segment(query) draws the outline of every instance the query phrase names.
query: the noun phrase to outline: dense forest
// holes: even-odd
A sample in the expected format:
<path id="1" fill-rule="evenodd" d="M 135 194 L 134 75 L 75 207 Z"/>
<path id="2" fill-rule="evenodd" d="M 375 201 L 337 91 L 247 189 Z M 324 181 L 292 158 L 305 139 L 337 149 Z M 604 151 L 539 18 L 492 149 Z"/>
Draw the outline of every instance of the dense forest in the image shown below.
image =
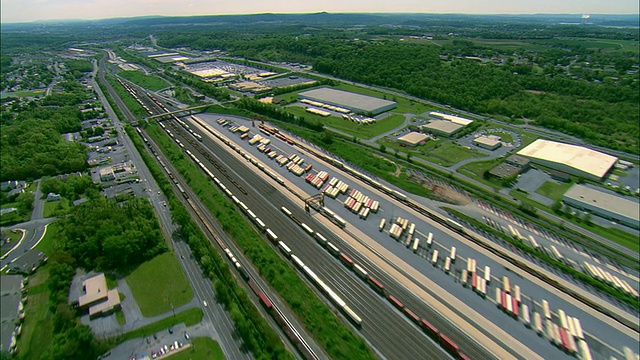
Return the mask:
<path id="1" fill-rule="evenodd" d="M 3 114 L 0 129 L 1 136 L 0 141 L 0 165 L 2 169 L 0 180 L 27 179 L 32 179 L 64 173 L 70 173 L 86 170 L 86 149 L 84 145 L 77 143 L 67 143 L 60 134 L 81 130 L 82 112 L 75 106 L 65 106 L 57 108 L 37 106 L 33 104 L 19 112 L 13 119 Z M 52 101 L 67 103 L 73 95 L 58 94 L 50 99 L 45 98 L 45 103 Z"/>

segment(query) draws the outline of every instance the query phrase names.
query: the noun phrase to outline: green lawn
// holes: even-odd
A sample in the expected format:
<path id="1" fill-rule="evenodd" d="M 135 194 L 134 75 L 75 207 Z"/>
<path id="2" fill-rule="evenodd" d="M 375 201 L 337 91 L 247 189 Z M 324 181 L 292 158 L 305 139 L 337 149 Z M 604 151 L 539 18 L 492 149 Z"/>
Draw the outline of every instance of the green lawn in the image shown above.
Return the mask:
<path id="1" fill-rule="evenodd" d="M 170 252 L 158 256 L 151 260 L 144 263 L 125 278 L 130 287 L 144 317 L 150 317 L 158 315 L 171 310 L 171 306 L 178 307 L 189 302 L 193 297 L 193 292 L 174 254 Z"/>
<path id="2" fill-rule="evenodd" d="M 184 350 L 177 353 L 170 358 L 173 360 L 224 360 L 225 358 L 219 344 L 215 341 L 209 338 L 192 338 L 192 346 Z"/>
<path id="3" fill-rule="evenodd" d="M 166 81 L 158 77 L 154 76 L 146 75 L 139 71 L 123 71 L 118 73 L 118 75 L 144 88 L 155 91 L 171 86 Z"/>
<path id="4" fill-rule="evenodd" d="M 535 191 L 537 193 L 555 201 L 561 200 L 563 195 L 573 184 L 572 182 L 563 183 L 559 183 L 555 181 L 547 181 Z"/>
<path id="5" fill-rule="evenodd" d="M 63 216 L 69 213 L 70 209 L 69 202 L 66 198 L 61 198 L 61 200 L 55 201 L 47 201 L 45 200 L 43 208 L 43 217 L 47 218 L 50 217 L 58 217 Z"/>
<path id="6" fill-rule="evenodd" d="M 54 222 L 47 225 L 45 234 L 42 240 L 38 243 L 39 244 L 35 247 L 49 256 L 57 249 L 57 242 L 60 230 L 60 226 L 58 222 Z"/>
<path id="7" fill-rule="evenodd" d="M 46 283 L 49 277 L 48 267 L 45 265 L 38 270 L 34 275 L 30 277 L 28 287 L 29 291 L 27 304 L 25 306 L 25 318 L 21 335 L 18 341 L 17 347 L 22 359 L 40 359 L 43 353 L 50 348 L 53 336 L 53 326 L 52 315 L 49 311 L 49 288 Z"/>
<path id="8" fill-rule="evenodd" d="M 176 314 L 175 317 L 171 316 L 124 334 L 120 340 L 122 342 L 132 339 L 148 336 L 151 334 L 167 329 L 177 324 L 183 323 L 187 326 L 195 325 L 201 322 L 203 315 L 203 310 L 198 307 L 196 308 L 192 308 Z"/>
<path id="9" fill-rule="evenodd" d="M 446 143 L 430 151 L 422 157 L 429 161 L 445 166 L 451 166 L 463 160 L 471 158 L 480 158 L 485 157 L 488 155 L 472 149 L 468 149 L 454 143 Z"/>

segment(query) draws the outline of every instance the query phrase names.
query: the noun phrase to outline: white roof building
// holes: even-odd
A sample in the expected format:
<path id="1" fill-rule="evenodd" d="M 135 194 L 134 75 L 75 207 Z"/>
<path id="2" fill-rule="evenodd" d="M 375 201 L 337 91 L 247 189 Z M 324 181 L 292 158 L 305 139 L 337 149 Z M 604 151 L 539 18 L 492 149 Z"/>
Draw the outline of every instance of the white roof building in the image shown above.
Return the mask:
<path id="1" fill-rule="evenodd" d="M 443 120 L 447 120 L 459 125 L 466 126 L 472 123 L 473 121 L 474 120 L 463 118 L 458 116 L 437 112 L 430 112 L 430 116 L 438 118 Z"/>
<path id="2" fill-rule="evenodd" d="M 616 163 L 619 158 L 580 146 L 573 145 L 540 139 L 538 139 L 517 153 L 518 154 L 530 158 L 534 163 L 538 163 L 552 168 L 582 177 L 598 180 L 602 180 L 609 171 Z"/>

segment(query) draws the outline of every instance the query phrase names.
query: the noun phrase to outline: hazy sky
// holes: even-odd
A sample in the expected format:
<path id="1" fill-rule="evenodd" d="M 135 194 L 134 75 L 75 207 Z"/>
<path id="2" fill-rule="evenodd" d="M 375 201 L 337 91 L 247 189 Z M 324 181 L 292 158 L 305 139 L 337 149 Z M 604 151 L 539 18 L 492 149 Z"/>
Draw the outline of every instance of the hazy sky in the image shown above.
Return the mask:
<path id="1" fill-rule="evenodd" d="M 94 19 L 151 15 L 198 15 L 260 13 L 268 12 L 277 13 L 301 13 L 325 11 L 330 12 L 382 12 L 504 14 L 561 13 L 578 14 L 582 13 L 595 14 L 639 14 L 638 0 L 319 0 L 313 1 L 297 0 L 0 0 L 1 13 L 0 18 L 2 22 L 19 22 L 54 19 Z"/>

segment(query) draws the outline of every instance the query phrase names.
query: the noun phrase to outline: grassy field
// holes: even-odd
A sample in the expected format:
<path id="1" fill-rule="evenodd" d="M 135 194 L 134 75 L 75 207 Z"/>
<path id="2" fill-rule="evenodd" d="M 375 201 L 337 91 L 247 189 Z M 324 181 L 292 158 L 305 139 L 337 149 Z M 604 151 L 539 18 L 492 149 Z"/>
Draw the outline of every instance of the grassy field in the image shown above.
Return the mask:
<path id="1" fill-rule="evenodd" d="M 146 75 L 139 71 L 123 71 L 118 73 L 118 75 L 144 88 L 155 91 L 171 86 L 165 80 L 155 76 Z"/>
<path id="2" fill-rule="evenodd" d="M 28 287 L 29 291 L 28 296 L 28 301 L 25 307 L 25 317 L 22 332 L 17 344 L 18 350 L 22 359 L 40 359 L 43 353 L 50 348 L 53 336 L 53 326 L 52 315 L 49 311 L 49 288 L 46 283 L 49 277 L 48 267 L 45 265 L 38 270 L 34 275 L 30 277 Z"/>
<path id="3" fill-rule="evenodd" d="M 150 317 L 158 315 L 171 310 L 171 306 L 178 307 L 189 302 L 193 297 L 193 292 L 178 262 L 173 253 L 168 252 L 158 256 L 151 260 L 144 263 L 125 278 L 129 285 L 143 316 Z"/>
<path id="4" fill-rule="evenodd" d="M 120 309 L 118 309 L 115 313 L 116 318 L 119 325 L 122 326 L 126 324 L 126 319 L 124 314 L 122 310 Z"/>
<path id="5" fill-rule="evenodd" d="M 307 119 L 313 120 L 340 131 L 361 138 L 368 139 L 401 126 L 405 119 L 404 115 L 398 114 L 393 114 L 373 124 L 365 125 L 361 125 L 335 116 L 325 117 L 309 113 L 304 108 L 293 106 L 285 108 L 287 111 L 299 116 L 305 117 Z"/>
<path id="6" fill-rule="evenodd" d="M 106 79 L 110 85 L 128 108 L 129 108 L 132 114 L 138 118 L 146 117 L 148 114 L 144 108 L 126 91 L 124 87 L 117 82 L 113 77 L 109 76 Z"/>
<path id="7" fill-rule="evenodd" d="M 177 324 L 183 323 L 187 326 L 195 325 L 201 322 L 203 315 L 202 309 L 198 307 L 199 308 L 192 308 L 176 314 L 175 317 L 171 316 L 124 334 L 120 340 L 122 342 L 132 339 L 144 337 L 149 335 L 169 328 Z"/>
<path id="8" fill-rule="evenodd" d="M 177 353 L 170 358 L 173 360 L 224 360 L 225 358 L 220 346 L 217 342 L 209 338 L 192 338 L 192 346 L 184 350 Z"/>
<path id="9" fill-rule="evenodd" d="M 45 201 L 43 208 L 43 215 L 45 218 L 52 217 L 57 217 L 62 216 L 68 214 L 70 210 L 69 202 L 66 198 L 61 198 L 61 200 L 55 201 Z"/>
<path id="10" fill-rule="evenodd" d="M 472 149 L 468 149 L 454 143 L 446 143 L 436 148 L 424 155 L 420 155 L 420 157 L 443 166 L 451 166 L 463 160 L 471 158 L 480 158 L 485 157 L 488 155 Z"/>
<path id="11" fill-rule="evenodd" d="M 43 238 L 36 247 L 38 249 L 48 255 L 51 255 L 57 248 L 57 240 L 59 236 L 60 226 L 58 222 L 54 222 L 47 225 L 45 234 Z"/>
<path id="12" fill-rule="evenodd" d="M 573 184 L 572 182 L 563 183 L 559 183 L 555 181 L 547 181 L 535 191 L 537 193 L 555 201 L 561 200 L 563 195 Z"/>

